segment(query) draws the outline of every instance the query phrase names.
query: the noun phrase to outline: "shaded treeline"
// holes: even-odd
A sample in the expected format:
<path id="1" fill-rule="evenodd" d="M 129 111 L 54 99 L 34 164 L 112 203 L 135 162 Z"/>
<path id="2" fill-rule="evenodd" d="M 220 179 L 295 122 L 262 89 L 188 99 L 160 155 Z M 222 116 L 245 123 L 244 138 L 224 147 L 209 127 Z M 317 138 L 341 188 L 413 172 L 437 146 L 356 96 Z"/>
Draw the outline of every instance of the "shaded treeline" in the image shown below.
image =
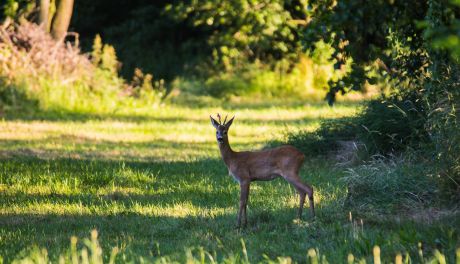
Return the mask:
<path id="1" fill-rule="evenodd" d="M 271 64 L 279 60 L 287 58 L 292 61 L 296 59 L 292 55 L 300 50 L 300 41 L 296 30 L 297 26 L 287 24 L 290 20 L 303 19 L 305 15 L 298 1 L 251 2 L 247 1 L 199 1 L 195 2 L 185 1 L 165 0 L 152 2 L 143 0 L 129 1 L 90 1 L 84 0 L 75 2 L 75 10 L 70 28 L 79 33 L 85 50 L 89 50 L 96 34 L 101 34 L 103 40 L 115 46 L 118 55 L 122 64 L 122 75 L 131 77 L 136 66 L 147 72 L 152 73 L 155 78 L 161 78 L 169 81 L 182 74 L 207 75 L 216 71 L 227 70 L 257 60 Z"/>

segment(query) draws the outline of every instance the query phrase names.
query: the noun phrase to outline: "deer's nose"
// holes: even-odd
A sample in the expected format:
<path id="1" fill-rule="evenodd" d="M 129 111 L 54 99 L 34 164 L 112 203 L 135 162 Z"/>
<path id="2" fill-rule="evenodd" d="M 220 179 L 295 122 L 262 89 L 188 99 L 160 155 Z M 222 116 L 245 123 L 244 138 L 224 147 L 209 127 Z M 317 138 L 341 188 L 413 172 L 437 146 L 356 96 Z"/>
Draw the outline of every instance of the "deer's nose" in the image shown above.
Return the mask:
<path id="1" fill-rule="evenodd" d="M 220 142 L 223 141 L 223 137 L 221 136 L 217 136 L 217 140 Z"/>

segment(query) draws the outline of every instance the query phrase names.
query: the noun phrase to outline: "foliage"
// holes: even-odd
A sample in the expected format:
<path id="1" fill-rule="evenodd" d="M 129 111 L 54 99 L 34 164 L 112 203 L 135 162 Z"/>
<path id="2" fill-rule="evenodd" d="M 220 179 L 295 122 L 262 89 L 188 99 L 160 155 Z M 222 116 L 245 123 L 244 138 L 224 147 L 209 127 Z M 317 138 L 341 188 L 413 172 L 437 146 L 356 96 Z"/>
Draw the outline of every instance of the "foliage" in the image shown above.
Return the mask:
<path id="1" fill-rule="evenodd" d="M 305 154 L 312 157 L 320 155 L 325 155 L 336 150 L 340 147 L 339 142 L 340 141 L 356 140 L 356 134 L 359 129 L 354 117 L 347 118 L 328 120 L 322 121 L 318 129 L 314 131 L 302 131 L 290 133 L 287 134 L 286 143 L 295 146 Z"/>
<path id="2" fill-rule="evenodd" d="M 319 78 L 328 78 L 323 74 L 319 74 L 313 77 L 313 70 L 309 72 L 309 75 L 302 75 L 300 67 L 305 66 L 300 64 L 293 69 L 288 73 L 282 64 L 272 70 L 270 68 L 259 63 L 245 65 L 243 70 L 242 68 L 235 72 L 223 72 L 209 77 L 194 93 L 208 95 L 216 97 L 228 97 L 233 95 L 240 96 L 255 96 L 269 98 L 288 96 L 294 96 L 301 98 L 312 97 L 308 92 L 307 86 L 312 77 L 315 81 Z M 314 89 L 317 87 L 308 87 L 309 89 L 320 93 L 322 89 Z"/>
<path id="3" fill-rule="evenodd" d="M 303 3 L 299 1 L 280 1 L 157 1 L 153 3 L 146 1 L 123 2 L 118 5 L 125 12 L 119 12 L 119 8 L 112 8 L 112 1 L 99 1 L 95 3 L 88 1 L 80 1 L 76 3 L 73 25 L 81 35 L 86 47 L 90 47 L 87 39 L 99 33 L 115 47 L 123 64 L 121 71 L 124 76 L 130 78 L 135 68 L 140 68 L 144 72 L 149 72 L 158 79 L 164 79 L 167 90 L 173 89 L 170 85 L 176 78 L 183 79 L 197 80 L 201 83 L 209 83 L 213 87 L 218 86 L 231 88 L 231 82 L 235 82 L 236 90 L 244 83 L 250 91 L 254 85 L 248 82 L 249 75 L 257 75 L 247 72 L 251 70 L 279 73 L 282 68 L 282 75 L 289 75 L 293 65 L 299 61 L 299 57 L 303 53 L 296 29 L 305 16 Z M 217 88 L 222 91 L 228 88 Z M 221 94 L 218 90 L 213 94 Z"/>
<path id="4" fill-rule="evenodd" d="M 5 3 L 0 5 L 3 10 L 0 14 L 0 22 L 5 23 L 12 21 L 16 23 L 33 22 L 41 25 L 46 31 L 52 35 L 55 40 L 62 41 L 66 36 L 69 26 L 71 20 L 74 3 L 73 0 L 68 1 L 64 0 L 46 0 L 42 1 L 24 0 L 7 0 Z"/>
<path id="5" fill-rule="evenodd" d="M 429 118 L 426 127 L 430 137 L 434 149 L 433 153 L 439 170 L 439 177 L 446 197 L 454 201 L 460 201 L 460 158 L 458 154 L 460 151 L 460 133 L 459 129 L 460 119 L 460 115 L 459 111 L 460 105 L 460 99 L 459 80 L 458 76 L 459 68 L 451 69 L 452 74 L 444 75 L 437 80 L 441 82 L 432 84 L 437 86 L 435 92 L 431 92 L 431 96 L 435 97 L 435 103 L 430 105 L 430 109 Z"/>
<path id="6" fill-rule="evenodd" d="M 330 82 L 329 102 L 333 102 L 338 91 L 345 92 L 351 89 L 361 89 L 363 83 L 379 81 L 391 86 L 391 95 L 370 103 L 356 121 L 358 125 L 357 138 L 365 143 L 370 154 L 407 150 L 407 147 L 433 157 L 437 157 L 433 165 L 438 167 L 439 178 L 443 193 L 457 201 L 460 180 L 459 161 L 455 156 L 457 143 L 460 137 L 458 133 L 458 104 L 459 104 L 457 75 L 459 67 L 455 45 L 458 32 L 458 17 L 460 10 L 456 2 L 438 1 L 376 1 L 362 5 L 357 1 L 311 1 L 309 15 L 310 23 L 305 32 L 305 38 L 310 41 L 320 37 L 331 42 L 339 67 L 343 58 L 351 58 L 350 73 Z"/>
<path id="7" fill-rule="evenodd" d="M 339 149 L 339 141 L 354 141 L 364 145 L 363 155 L 369 157 L 376 154 L 386 155 L 394 153 L 399 153 L 408 149 L 417 149 L 429 142 L 429 135 L 426 130 L 427 114 L 424 103 L 419 98 L 418 90 L 400 92 L 378 99 L 371 100 L 365 104 L 362 112 L 352 118 L 342 119 L 336 119 L 320 123 L 320 128 L 312 132 L 308 131 L 302 131 L 288 134 L 287 139 L 287 143 L 295 145 L 310 155 L 324 154 Z"/>
<path id="8" fill-rule="evenodd" d="M 122 95 L 124 82 L 117 74 L 117 61 L 113 47 L 104 44 L 102 50 L 95 50 L 92 54 L 100 54 L 100 62 L 92 64 L 86 55 L 81 54 L 79 48 L 68 43 L 59 43 L 54 40 L 38 26 L 26 22 L 21 25 L 13 25 L 1 32 L 0 49 L 0 75 L 2 82 L 0 92 L 1 112 L 6 112 L 10 114 L 32 114 L 38 110 L 58 112 L 107 112 L 114 111 L 117 106 L 124 105 L 133 105 L 134 98 Z M 153 88 L 149 90 L 145 89 L 146 96 L 142 96 L 142 103 L 149 104 L 157 104 L 161 97 L 161 91 Z"/>
<path id="9" fill-rule="evenodd" d="M 425 32 L 424 36 L 429 44 L 426 47 L 432 58 L 432 62 L 429 69 L 431 74 L 427 79 L 423 88 L 426 91 L 423 98 L 427 103 L 427 107 L 429 110 L 429 116 L 427 124 L 427 131 L 429 132 L 434 148 L 433 155 L 436 159 L 436 163 L 439 169 L 438 174 L 443 190 L 443 194 L 449 199 L 455 201 L 459 201 L 460 197 L 460 161 L 458 157 L 459 148 L 460 134 L 458 129 L 460 96 L 459 91 L 459 79 L 460 65 L 456 53 L 456 49 L 451 46 L 451 41 L 458 37 L 458 30 L 456 34 L 454 29 L 458 28 L 458 15 L 460 11 L 458 1 L 452 1 L 451 5 L 430 1 L 429 10 L 424 24 Z"/>
<path id="10" fill-rule="evenodd" d="M 3 10 L 3 15 L 6 17 L 14 17 L 16 14 L 19 8 L 19 4 L 18 1 L 12 0 L 7 0 L 5 4 L 2 6 Z"/>
<path id="11" fill-rule="evenodd" d="M 333 79 L 336 79 L 345 74 L 348 65 L 344 66 L 342 70 L 333 70 L 334 61 L 329 61 L 330 55 L 334 50 L 328 44 L 322 41 L 318 41 L 315 45 L 317 47 L 314 51 L 299 55 L 299 60 L 292 66 L 287 63 L 278 62 L 275 66 L 271 67 L 259 61 L 244 64 L 230 71 L 217 72 L 203 80 L 200 78 L 195 78 L 196 83 L 192 85 L 179 83 L 178 87 L 181 91 L 190 92 L 196 95 L 210 95 L 214 97 L 249 96 L 263 98 L 270 98 L 295 97 L 313 101 L 323 99 L 328 88 L 328 82 Z"/>
<path id="12" fill-rule="evenodd" d="M 297 37 L 293 20 L 293 16 L 300 14 L 305 8 L 302 2 L 293 1 L 288 4 L 283 1 L 214 1 L 203 0 L 197 1 L 181 2 L 175 5 L 170 4 L 166 6 L 166 11 L 170 12 L 172 16 L 196 27 L 209 34 L 207 41 L 209 47 L 212 51 L 213 65 L 218 70 L 230 70 L 247 61 L 259 60 L 263 62 L 273 62 L 273 60 L 288 60 L 296 56 L 300 47 Z"/>
<path id="13" fill-rule="evenodd" d="M 134 75 L 130 85 L 126 91 L 128 92 L 136 98 L 147 98 L 151 97 L 152 101 L 158 100 L 158 99 L 163 97 L 165 89 L 164 85 L 164 81 L 165 80 L 161 79 L 157 81 L 153 80 L 153 76 L 150 74 L 144 74 L 140 69 L 136 68 L 134 72 Z"/>
<path id="14" fill-rule="evenodd" d="M 304 37 L 306 44 L 321 38 L 331 43 L 336 52 L 333 56 L 337 59 L 337 69 L 341 66 L 346 58 L 351 58 L 353 62 L 349 74 L 340 79 L 330 82 L 331 88 L 328 99 L 331 104 L 335 98 L 335 93 L 340 92 L 344 93 L 351 90 L 361 90 L 365 81 L 375 83 L 374 78 L 368 74 L 377 67 L 385 71 L 380 74 L 405 79 L 410 76 L 423 72 L 427 58 L 423 48 L 422 29 L 416 26 L 416 22 L 424 19 L 427 8 L 427 1 L 390 1 L 382 0 L 363 3 L 354 0 L 340 1 L 319 0 L 309 2 L 309 9 L 308 18 L 310 22 L 305 30 Z M 408 48 L 409 53 L 403 55 L 397 49 Z"/>
<path id="15" fill-rule="evenodd" d="M 460 36 L 459 32 L 460 28 L 460 22 L 458 18 L 460 3 L 458 0 L 452 0 L 454 1 L 449 1 L 450 5 L 441 5 L 440 3 L 430 2 L 430 10 L 432 11 L 424 22 L 420 25 L 425 29 L 424 36 L 428 43 L 427 48 L 440 51 L 448 51 L 452 59 L 457 62 L 460 57 L 460 51 L 459 46 Z"/>
<path id="16" fill-rule="evenodd" d="M 114 47 L 108 44 L 103 44 L 100 35 L 96 35 L 96 36 L 93 42 L 93 46 L 91 54 L 91 60 L 93 65 L 102 69 L 108 71 L 113 74 L 115 74 L 118 72 L 119 64 L 116 53 Z"/>
<path id="17" fill-rule="evenodd" d="M 368 153 L 372 155 L 378 153 L 385 154 L 404 151 L 408 147 L 417 148 L 428 141 L 428 134 L 425 129 L 425 124 L 427 117 L 426 111 L 422 102 L 418 97 L 417 91 L 407 91 L 399 94 L 394 94 L 389 97 L 378 100 L 373 100 L 369 102 L 363 112 L 359 116 L 357 122 L 360 129 L 358 132 L 358 137 L 366 146 Z"/>

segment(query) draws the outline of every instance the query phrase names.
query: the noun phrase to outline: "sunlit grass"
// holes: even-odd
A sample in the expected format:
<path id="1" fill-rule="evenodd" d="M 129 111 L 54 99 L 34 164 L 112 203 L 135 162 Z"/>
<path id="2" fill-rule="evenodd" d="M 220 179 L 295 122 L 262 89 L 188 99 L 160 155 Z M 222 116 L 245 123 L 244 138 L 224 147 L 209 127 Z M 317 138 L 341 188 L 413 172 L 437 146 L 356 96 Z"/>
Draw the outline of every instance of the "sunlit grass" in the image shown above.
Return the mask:
<path id="1" fill-rule="evenodd" d="M 449 236 L 450 226 L 443 224 L 437 226 L 409 225 L 372 225 L 373 219 L 365 220 L 366 235 L 360 240 L 350 240 L 348 212 L 342 209 L 347 187 L 339 180 L 343 175 L 343 170 L 334 166 L 332 161 L 318 159 L 308 160 L 301 172 L 301 177 L 315 187 L 315 197 L 318 215 L 315 221 L 311 219 L 307 207 L 302 221 L 295 219 L 299 199 L 294 189 L 282 179 L 252 184 L 248 211 L 249 223 L 247 230 L 239 231 L 234 229 L 240 186 L 230 177 L 220 157 L 208 115 L 217 113 L 237 115 L 229 136 L 234 150 L 252 150 L 264 147 L 268 142 L 283 138 L 286 132 L 301 129 L 316 129 L 320 120 L 353 115 L 358 111 L 357 105 L 339 105 L 333 108 L 320 104 L 300 104 L 291 106 L 255 107 L 232 106 L 221 108 L 198 108 L 174 106 L 143 110 L 125 110 L 106 116 L 81 116 L 67 120 L 44 117 L 40 120 L 13 119 L 0 121 L 0 254 L 8 261 L 35 244 L 49 249 L 51 258 L 55 258 L 67 247 L 69 236 L 86 237 L 91 229 L 97 228 L 100 233 L 99 240 L 106 253 L 116 245 L 126 260 L 136 260 L 139 255 L 156 260 L 158 244 L 162 255 L 174 260 L 184 261 L 184 248 L 201 246 L 210 252 L 217 252 L 218 258 L 240 251 L 242 237 L 246 242 L 250 261 L 261 261 L 265 253 L 268 257 L 289 256 L 298 261 L 304 261 L 307 248 L 317 248 L 344 261 L 350 252 L 369 257 L 373 245 L 380 244 L 390 256 L 397 250 L 414 251 L 413 246 L 423 238 L 430 242 L 439 237 L 443 246 L 451 251 L 458 241 L 457 235 Z M 414 238 L 406 234 L 417 234 Z"/>
<path id="2" fill-rule="evenodd" d="M 55 156 L 60 157 L 66 156 L 74 158 L 93 157 L 102 157 L 106 159 L 115 159 L 124 160 L 123 156 L 128 156 L 133 159 L 166 160 L 182 160 L 186 158 L 205 158 L 218 153 L 210 150 L 215 147 L 213 130 L 209 123 L 209 115 L 217 113 L 228 113 L 236 116 L 235 124 L 230 133 L 232 142 L 236 147 L 259 148 L 265 145 L 267 141 L 280 138 L 284 133 L 297 129 L 313 129 L 317 126 L 320 119 L 334 118 L 350 115 L 357 111 L 354 105 L 331 108 L 308 105 L 287 109 L 276 107 L 272 108 L 227 110 L 219 108 L 192 109 L 180 107 L 168 107 L 156 109 L 138 116 L 142 120 L 136 120 L 136 115 L 131 118 L 122 118 L 116 114 L 101 120 L 92 119 L 79 121 L 1 121 L 0 132 L 0 155 L 7 156 L 14 152 L 30 153 L 50 158 Z"/>

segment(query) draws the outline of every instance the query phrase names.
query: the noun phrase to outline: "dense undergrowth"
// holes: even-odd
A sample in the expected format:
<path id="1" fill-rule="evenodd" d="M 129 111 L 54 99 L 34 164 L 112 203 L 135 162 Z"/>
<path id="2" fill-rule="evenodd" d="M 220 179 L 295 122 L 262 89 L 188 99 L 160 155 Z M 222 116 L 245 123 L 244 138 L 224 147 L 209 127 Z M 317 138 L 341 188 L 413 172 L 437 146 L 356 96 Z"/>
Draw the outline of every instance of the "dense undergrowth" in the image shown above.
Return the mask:
<path id="1" fill-rule="evenodd" d="M 363 111 L 354 117 L 345 119 L 325 122 L 314 132 L 305 131 L 288 135 L 287 142 L 298 146 L 303 149 L 314 149 L 313 154 L 326 154 L 330 151 L 345 152 L 343 141 L 354 146 L 355 162 L 362 164 L 348 172 L 349 198 L 357 207 L 388 208 L 387 212 L 403 212 L 408 208 L 422 205 L 426 207 L 446 207 L 457 208 L 460 200 L 459 118 L 460 97 L 459 90 L 459 71 L 460 67 L 457 49 L 453 49 L 450 44 L 458 40 L 458 13 L 460 4 L 452 2 L 427 1 L 417 3 L 423 6 L 412 15 L 419 18 L 404 24 L 410 26 L 398 28 L 398 24 L 388 21 L 387 30 L 380 33 L 385 35 L 388 42 L 382 46 L 382 50 L 387 49 L 388 53 L 380 52 L 379 57 L 388 56 L 388 63 L 393 69 L 385 67 L 378 75 L 389 88 L 388 93 L 366 103 Z M 352 85 L 370 79 L 363 78 L 366 68 L 355 70 L 343 82 Z M 336 19 L 338 29 L 345 27 L 341 22 L 350 5 L 342 5 L 328 15 Z M 361 57 L 362 42 L 352 43 L 346 53 L 352 54 L 356 58 L 368 60 L 375 54 Z M 342 90 L 347 85 L 335 85 L 337 91 Z M 405 14 L 401 20 L 411 18 L 411 14 Z M 362 8 L 372 8 L 371 4 Z M 379 201 L 374 194 L 383 199 Z M 319 25 L 325 22 L 319 19 Z M 386 199 L 392 197 L 400 197 L 396 199 Z M 389 8 L 397 7 L 391 4 Z M 337 36 L 331 33 L 332 38 Z"/>
<path id="2" fill-rule="evenodd" d="M 346 164 L 362 164 L 348 170 L 349 175 L 343 179 L 348 183 L 349 205 L 358 210 L 365 208 L 370 212 L 405 212 L 410 208 L 445 206 L 457 207 L 459 182 L 458 155 L 452 155 L 460 136 L 456 120 L 458 113 L 452 112 L 443 116 L 441 108 L 427 105 L 418 91 L 414 90 L 399 93 L 368 102 L 361 113 L 353 117 L 322 122 L 319 128 L 313 132 L 305 131 L 289 133 L 286 139 L 288 143 L 296 146 L 308 155 L 313 157 L 317 155 L 329 156 L 333 153 L 344 156 Z M 456 103 L 450 105 L 447 109 L 456 109 Z M 459 102 L 450 95 L 450 100 Z M 445 121 L 442 125 L 437 118 Z M 434 129 L 432 122 L 439 126 Z"/>
<path id="3" fill-rule="evenodd" d="M 151 75 L 145 75 L 138 70 L 130 84 L 117 75 L 118 63 L 115 51 L 110 45 L 104 45 L 99 38 L 95 39 L 93 50 L 91 57 L 81 53 L 77 45 L 69 42 L 57 42 L 39 26 L 31 23 L 24 22 L 20 25 L 12 24 L 2 25 L 0 40 L 0 112 L 9 116 L 19 115 L 28 116 L 35 116 L 39 111 L 63 116 L 68 113 L 114 113 L 119 107 L 153 106 L 159 103 L 163 93 L 161 83 L 153 80 Z"/>
<path id="4" fill-rule="evenodd" d="M 257 61 L 252 62 L 241 60 L 237 65 L 225 70 L 206 69 L 210 74 L 196 78 L 186 79 L 178 79 L 174 86 L 183 92 L 187 92 L 196 95 L 209 95 L 216 98 L 229 98 L 233 96 L 247 97 L 265 99 L 288 98 L 297 98 L 297 100 L 319 101 L 323 100 L 327 92 L 329 81 L 339 79 L 349 71 L 350 61 L 341 69 L 334 69 L 335 60 L 330 58 L 334 51 L 329 45 L 323 41 L 319 41 L 314 44 L 315 50 L 311 52 L 299 53 L 295 63 L 290 64 L 289 62 L 281 60 L 273 66 Z"/>
<path id="5" fill-rule="evenodd" d="M 340 147 L 338 143 L 341 141 L 356 141 L 363 145 L 362 154 L 366 154 L 368 157 L 377 154 L 383 154 L 399 152 L 409 147 L 415 148 L 423 145 L 427 143 L 429 139 L 429 135 L 425 128 L 427 118 L 428 119 L 426 107 L 422 100 L 417 99 L 417 91 L 404 91 L 399 93 L 366 102 L 362 112 L 355 116 L 337 120 L 326 120 L 322 122 L 319 128 L 313 132 L 303 131 L 292 133 L 287 135 L 287 142 L 297 146 L 310 155 L 326 154 L 328 152 L 336 150 Z"/>

